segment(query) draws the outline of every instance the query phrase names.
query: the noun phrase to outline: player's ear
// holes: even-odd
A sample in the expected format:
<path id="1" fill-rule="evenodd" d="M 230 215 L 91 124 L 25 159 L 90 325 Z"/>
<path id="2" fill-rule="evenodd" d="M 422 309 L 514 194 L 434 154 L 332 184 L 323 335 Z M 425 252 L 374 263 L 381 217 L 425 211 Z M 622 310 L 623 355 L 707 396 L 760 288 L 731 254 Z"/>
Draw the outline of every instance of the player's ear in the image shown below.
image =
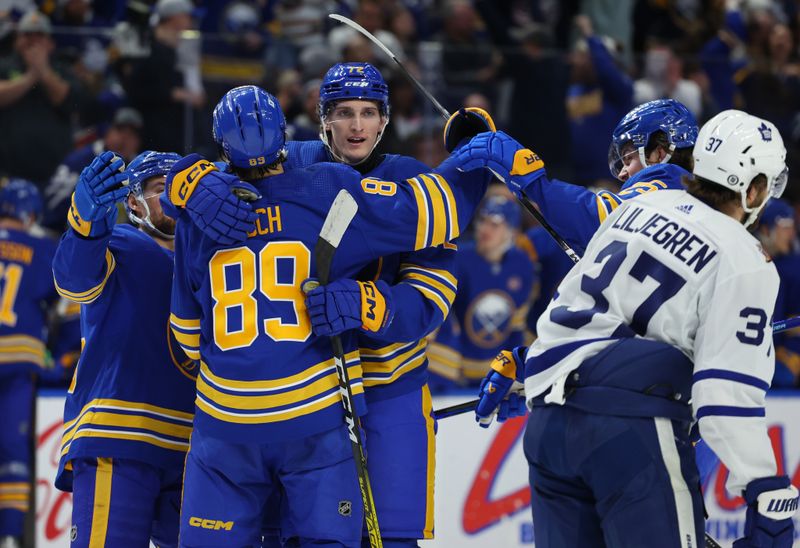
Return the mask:
<path id="1" fill-rule="evenodd" d="M 133 193 L 132 193 L 127 196 L 126 200 L 129 208 L 138 216 L 140 212 L 140 206 Z"/>

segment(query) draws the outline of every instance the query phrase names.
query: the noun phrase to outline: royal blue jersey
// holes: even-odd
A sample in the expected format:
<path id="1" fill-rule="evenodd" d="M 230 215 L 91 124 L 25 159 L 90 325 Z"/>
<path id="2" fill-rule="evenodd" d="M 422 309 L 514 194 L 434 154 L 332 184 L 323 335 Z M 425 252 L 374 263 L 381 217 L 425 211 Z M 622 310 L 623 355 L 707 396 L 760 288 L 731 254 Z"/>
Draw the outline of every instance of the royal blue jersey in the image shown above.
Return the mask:
<path id="1" fill-rule="evenodd" d="M 674 164 L 658 164 L 643 169 L 625 182 L 619 194 L 604 190 L 595 193 L 586 188 L 554 179 L 535 183 L 526 190 L 527 196 L 538 205 L 544 216 L 555 230 L 578 254 L 582 256 L 590 239 L 607 216 L 625 200 L 656 190 L 683 190 L 682 177 L 692 177 L 689 172 Z"/>
<path id="2" fill-rule="evenodd" d="M 408 253 L 401 253 L 383 257 L 362 271 L 360 279 L 382 280 L 391 286 L 392 299 L 395 312 L 393 321 L 380 337 L 360 333 L 358 340 L 367 400 L 372 401 L 393 397 L 418 389 L 427 381 L 426 336 L 440 326 L 449 313 L 457 290 L 455 267 L 456 245 L 446 245 Z M 399 182 L 427 171 L 428 167 L 415 159 L 405 156 L 389 154 L 377 156 L 362 176 L 374 179 Z M 286 169 L 298 168 L 332 160 L 327 149 L 319 140 L 302 142 L 289 141 Z"/>
<path id="3" fill-rule="evenodd" d="M 0 374 L 16 373 L 22 371 L 37 371 L 45 366 L 45 349 L 47 309 L 57 298 L 51 275 L 51 265 L 56 243 L 47 238 L 37 237 L 23 231 L 4 227 L 0 231 Z"/>
<path id="4" fill-rule="evenodd" d="M 465 174 L 457 171 L 455 162 L 449 159 L 432 173 L 422 174 L 402 184 L 365 178 L 348 166 L 330 163 L 318 164 L 254 182 L 263 196 L 253 204 L 259 217 L 247 243 L 234 247 L 221 247 L 207 238 L 192 224 L 180 219 L 176 236 L 176 259 L 171 322 L 178 339 L 190 357 L 201 360 L 197 389 L 195 427 L 214 437 L 233 440 L 277 440 L 304 437 L 336 427 L 344 421 L 330 339 L 314 336 L 305 308 L 305 298 L 300 286 L 306 278 L 318 275 L 313 251 L 324 221 L 339 189 L 346 188 L 359 204 L 359 210 L 345 234 L 331 265 L 331 279 L 354 278 L 363 267 L 378 257 L 404 250 L 410 251 L 443 244 L 455 238 L 466 225 L 485 190 L 487 180 L 483 173 Z M 364 412 L 363 383 L 355 333 L 345 333 L 342 338 L 357 413 Z"/>
<path id="5" fill-rule="evenodd" d="M 71 490 L 71 460 L 80 457 L 106 457 L 129 458 L 161 467 L 182 466 L 191 431 L 196 365 L 184 355 L 169 329 L 170 294 L 173 274 L 173 253 L 159 246 L 151 237 L 129 225 L 117 225 L 107 237 L 93 239 L 82 238 L 71 227 L 62 237 L 53 262 L 53 271 L 58 291 L 62 296 L 82 304 L 81 329 L 84 346 L 67 395 L 64 414 L 64 432 L 56 486 L 62 489 Z"/>
<path id="6" fill-rule="evenodd" d="M 490 263 L 478 253 L 473 243 L 462 246 L 457 256 L 457 271 L 459 282 L 459 291 L 454 302 L 453 311 L 438 334 L 429 351 L 431 361 L 430 368 L 433 373 L 454 381 L 476 384 L 486 375 L 492 360 L 501 350 L 511 349 L 524 343 L 525 322 L 531 300 L 531 293 L 536 284 L 536 277 L 534 267 L 526 252 L 514 246 L 506 252 L 499 263 Z"/>
<path id="7" fill-rule="evenodd" d="M 775 307 L 774 320 L 777 321 L 796 316 L 800 316 L 800 254 L 793 253 L 773 259 L 780 278 L 779 292 Z M 772 386 L 779 387 L 796 387 L 800 376 L 800 328 L 795 328 L 775 335 L 776 365 L 775 375 L 772 382 Z"/>
<path id="8" fill-rule="evenodd" d="M 538 288 L 534 294 L 534 300 L 530 308 L 526 322 L 527 328 L 531 334 L 536 335 L 536 323 L 539 317 L 551 300 L 559 283 L 574 264 L 549 233 L 542 226 L 537 226 L 530 229 L 518 238 L 517 245 L 526 252 L 534 265 L 537 273 Z"/>

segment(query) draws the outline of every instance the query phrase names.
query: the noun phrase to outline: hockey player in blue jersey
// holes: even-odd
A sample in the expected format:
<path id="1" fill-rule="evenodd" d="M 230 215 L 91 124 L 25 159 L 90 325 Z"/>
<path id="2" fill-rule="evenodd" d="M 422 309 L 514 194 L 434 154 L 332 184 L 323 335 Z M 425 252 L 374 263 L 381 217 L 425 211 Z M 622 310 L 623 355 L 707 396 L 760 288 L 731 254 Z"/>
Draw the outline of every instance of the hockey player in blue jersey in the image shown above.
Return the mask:
<path id="1" fill-rule="evenodd" d="M 85 345 L 68 391 L 64 415 L 64 431 L 56 487 L 73 493 L 72 546 L 147 546 L 151 540 L 159 546 L 177 546 L 182 470 L 192 425 L 196 364 L 185 356 L 169 329 L 169 309 L 173 267 L 174 221 L 163 214 L 159 201 L 167 171 L 180 158 L 177 154 L 146 151 L 135 158 L 124 173 L 122 160 L 110 151 L 98 156 L 81 172 L 68 217 L 69 228 L 62 237 L 52 267 L 58 291 L 62 296 L 82 304 L 81 331 Z M 124 201 L 133 225 L 116 225 L 117 203 Z M 232 195 L 227 205 L 234 208 L 239 204 Z"/>
<path id="2" fill-rule="evenodd" d="M 641 194 L 661 189 L 684 189 L 681 179 L 692 172 L 692 150 L 698 130 L 694 116 L 683 104 L 672 99 L 661 99 L 642 104 L 625 115 L 614 130 L 609 151 L 609 166 L 612 176 L 623 183 L 619 194 L 606 191 L 593 192 L 583 187 L 548 178 L 545 169 L 540 169 L 537 176 L 524 181 L 507 181 L 511 190 L 517 194 L 522 192 L 538 206 L 551 225 L 578 254 L 582 255 L 588 241 L 607 216 L 624 201 Z"/>
<path id="3" fill-rule="evenodd" d="M 324 313 L 312 318 L 312 327 L 318 335 L 333 335 L 354 327 L 359 333 L 359 350 L 364 376 L 365 396 L 371 413 L 363 420 L 369 471 L 385 546 L 416 546 L 416 540 L 433 538 L 433 490 L 435 442 L 430 393 L 427 384 L 426 336 L 442 324 L 449 312 L 456 294 L 457 282 L 454 273 L 455 246 L 448 243 L 439 247 L 383 257 L 365 269 L 359 279 L 376 281 L 376 289 L 389 306 L 392 320 L 379 334 L 361 328 L 362 285 L 351 279 L 337 280 L 309 294 L 307 306 L 318 306 Z M 285 169 L 291 169 L 328 161 L 340 162 L 356 169 L 362 177 L 380 181 L 402 181 L 430 169 L 413 158 L 392 154 L 377 154 L 375 149 L 389 121 L 389 89 L 378 70 L 368 63 L 344 63 L 335 65 L 327 72 L 320 89 L 321 141 L 288 142 Z"/>
<path id="4" fill-rule="evenodd" d="M 36 376 L 45 366 L 45 349 L 47 310 L 57 299 L 50 272 L 50 268 L 56 244 L 48 238 L 35 236 L 28 231 L 41 216 L 43 209 L 41 196 L 33 183 L 19 179 L 13 179 L 0 189 L 0 414 L 3 418 L 3 431 L 0 437 L 0 545 L 7 547 L 21 546 L 25 514 L 29 511 L 31 492 L 31 446 L 30 439 L 33 434 L 32 416 Z"/>
<path id="5" fill-rule="evenodd" d="M 532 410 L 525 436 L 525 452 L 529 463 L 536 546 L 698 546 L 703 540 L 703 516 L 697 469 L 689 437 L 689 424 L 696 419 L 703 439 L 729 469 L 728 491 L 742 494 L 748 506 L 743 537 L 734 543 L 735 548 L 760 547 L 790 548 L 799 495 L 787 476 L 779 476 L 765 421 L 764 399 L 775 367 L 770 321 L 779 285 L 774 265 L 747 231 L 771 196 L 779 197 L 786 183 L 785 148 L 775 125 L 739 111 L 724 111 L 708 122 L 699 133 L 694 151 L 694 180 L 687 180 L 687 191 L 643 195 L 620 206 L 598 230 L 580 263 L 569 272 L 539 323 L 539 339 L 526 351 L 521 348 L 497 358 L 478 405 L 477 415 L 488 420 L 514 382 L 524 380 L 528 407 Z M 467 146 L 461 153 L 511 179 L 511 161 L 518 147 L 499 134 L 496 142 L 472 154 Z"/>
<path id="6" fill-rule="evenodd" d="M 773 259 L 780 278 L 780 288 L 774 314 L 776 320 L 800 315 L 800 253 L 794 249 L 797 236 L 794 210 L 790 204 L 780 199 L 772 199 L 767 205 L 760 219 L 757 235 L 765 250 Z M 796 387 L 800 376 L 800 330 L 794 329 L 775 336 L 776 371 L 772 386 L 787 388 Z"/>
<path id="7" fill-rule="evenodd" d="M 317 273 L 312 248 L 338 189 L 347 188 L 361 207 L 338 249 L 331 278 L 351 278 L 378 256 L 444 244 L 455 238 L 467 223 L 488 182 L 483 173 L 461 173 L 453 160 L 403 183 L 365 178 L 349 166 L 329 162 L 284 172 L 285 121 L 275 98 L 252 85 L 229 91 L 215 109 L 215 137 L 224 159 L 241 179 L 252 181 L 261 197 L 251 204 L 259 216 L 247 242 L 237 247 L 218 245 L 192 224 L 179 221 L 176 240 L 176 266 L 171 323 L 188 355 L 200 359 L 195 427 L 187 460 L 180 539 L 185 546 L 253 544 L 260 538 L 266 502 L 277 492 L 281 493 L 280 528 L 283 538 L 302 545 L 327 542 L 332 545 L 361 546 L 363 511 L 327 336 L 313 334 L 300 283 Z M 237 181 L 236 177 L 218 171 L 215 166 L 193 154 L 176 165 L 168 181 L 168 196 L 179 209 L 186 198 L 210 181 Z M 364 412 L 364 383 L 354 334 L 342 334 L 357 413 Z M 367 330 L 379 333 L 392 321 L 390 304 L 377 293 L 376 313 L 364 312 L 359 320 Z M 375 289 L 375 282 L 358 282 Z"/>
<path id="8" fill-rule="evenodd" d="M 525 320 L 537 277 L 527 253 L 514 244 L 521 220 L 521 212 L 517 203 L 503 196 L 493 196 L 486 199 L 479 209 L 475 224 L 475 241 L 461 245 L 456 259 L 459 288 L 450 316 L 439 331 L 430 349 L 432 379 L 431 387 L 440 390 L 455 386 L 477 386 L 486 374 L 495 355 L 502 350 L 510 350 L 524 343 Z"/>

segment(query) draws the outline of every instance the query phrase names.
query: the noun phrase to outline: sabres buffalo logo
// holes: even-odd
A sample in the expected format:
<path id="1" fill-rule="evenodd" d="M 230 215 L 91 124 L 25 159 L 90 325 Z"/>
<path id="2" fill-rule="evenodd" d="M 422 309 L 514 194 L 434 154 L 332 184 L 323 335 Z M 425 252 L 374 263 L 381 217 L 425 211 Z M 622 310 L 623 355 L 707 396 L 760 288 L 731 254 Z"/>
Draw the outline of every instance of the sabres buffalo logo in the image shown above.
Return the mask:
<path id="1" fill-rule="evenodd" d="M 465 330 L 472 343 L 481 348 L 494 348 L 505 341 L 510 332 L 512 316 L 515 310 L 515 303 L 509 294 L 503 291 L 495 290 L 488 290 L 478 295 L 472 302 L 467 311 L 465 321 Z"/>

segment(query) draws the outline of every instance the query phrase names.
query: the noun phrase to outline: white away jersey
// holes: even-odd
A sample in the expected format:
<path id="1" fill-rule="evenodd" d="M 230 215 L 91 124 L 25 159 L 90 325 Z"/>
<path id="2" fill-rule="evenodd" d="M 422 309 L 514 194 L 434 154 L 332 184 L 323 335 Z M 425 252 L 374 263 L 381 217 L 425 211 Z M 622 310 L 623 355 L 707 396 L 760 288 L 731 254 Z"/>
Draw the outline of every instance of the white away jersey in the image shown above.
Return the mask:
<path id="1" fill-rule="evenodd" d="M 669 343 L 684 352 L 694 363 L 692 402 L 694 416 L 699 420 L 702 437 L 732 472 L 727 485 L 732 492 L 740 492 L 750 480 L 777 473 L 765 423 L 764 400 L 774 369 L 771 321 L 779 283 L 777 271 L 756 240 L 736 220 L 711 208 L 682 190 L 645 194 L 620 206 L 601 226 L 592 239 L 582 260 L 565 276 L 554 298 L 536 324 L 539 337 L 527 352 L 525 390 L 528 401 L 554 386 L 547 401 L 562 402 L 563 383 L 569 372 L 619 338 L 637 336 Z"/>

